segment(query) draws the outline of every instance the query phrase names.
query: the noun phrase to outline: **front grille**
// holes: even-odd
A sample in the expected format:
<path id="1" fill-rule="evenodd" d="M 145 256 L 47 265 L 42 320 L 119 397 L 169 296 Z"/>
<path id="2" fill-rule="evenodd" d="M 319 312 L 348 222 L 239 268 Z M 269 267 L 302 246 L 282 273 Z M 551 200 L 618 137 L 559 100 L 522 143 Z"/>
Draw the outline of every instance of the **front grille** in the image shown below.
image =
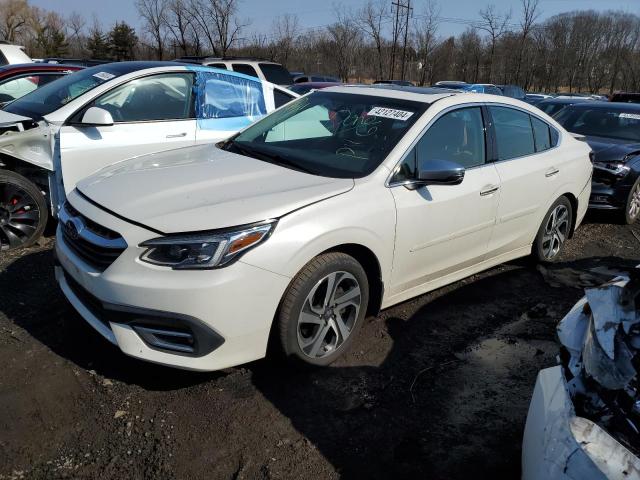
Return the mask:
<path id="1" fill-rule="evenodd" d="M 120 256 L 127 246 L 126 242 L 119 234 L 100 225 L 80 213 L 67 201 L 60 213 L 61 230 L 64 243 L 80 258 L 98 271 L 104 271 Z"/>

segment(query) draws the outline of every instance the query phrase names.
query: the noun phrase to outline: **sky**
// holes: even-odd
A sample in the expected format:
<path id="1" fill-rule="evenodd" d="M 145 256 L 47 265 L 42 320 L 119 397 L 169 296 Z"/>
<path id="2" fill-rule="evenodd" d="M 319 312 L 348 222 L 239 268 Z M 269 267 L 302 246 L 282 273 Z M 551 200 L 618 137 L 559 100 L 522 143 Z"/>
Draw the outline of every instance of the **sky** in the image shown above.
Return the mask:
<path id="1" fill-rule="evenodd" d="M 323 27 L 333 21 L 333 5 L 338 3 L 331 0 L 319 0 L 315 2 L 300 0 L 240 0 L 240 17 L 252 19 L 252 23 L 245 35 L 255 32 L 268 33 L 277 16 L 287 13 L 296 14 L 299 18 L 301 28 Z M 135 27 L 139 27 L 140 19 L 133 0 L 30 0 L 30 4 L 57 12 L 66 17 L 75 10 L 84 15 L 90 22 L 94 15 L 107 27 L 122 20 Z M 441 23 L 439 29 L 440 35 L 446 36 L 461 33 L 466 27 L 465 20 L 478 20 L 478 11 L 489 4 L 494 4 L 498 12 L 513 12 L 513 22 L 517 22 L 520 11 L 520 0 L 437 0 L 440 10 Z M 598 11 L 611 10 L 619 10 L 640 15 L 640 0 L 540 0 L 541 19 L 557 14 L 573 10 L 593 9 Z M 356 10 L 364 4 L 367 0 L 340 0 L 340 6 Z M 412 0 L 417 15 L 423 13 L 426 0 Z"/>

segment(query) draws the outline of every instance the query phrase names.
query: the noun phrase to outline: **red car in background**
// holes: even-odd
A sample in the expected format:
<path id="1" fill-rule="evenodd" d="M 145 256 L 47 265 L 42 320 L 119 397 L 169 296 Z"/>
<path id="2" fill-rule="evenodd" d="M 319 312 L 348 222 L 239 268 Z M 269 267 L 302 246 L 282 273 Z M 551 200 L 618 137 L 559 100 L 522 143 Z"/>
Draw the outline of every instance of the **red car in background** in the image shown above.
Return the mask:
<path id="1" fill-rule="evenodd" d="M 28 63 L 30 64 L 7 65 L 0 68 L 0 108 L 13 101 L 65 75 L 82 69 L 83 67 L 71 65 L 38 63 Z"/>

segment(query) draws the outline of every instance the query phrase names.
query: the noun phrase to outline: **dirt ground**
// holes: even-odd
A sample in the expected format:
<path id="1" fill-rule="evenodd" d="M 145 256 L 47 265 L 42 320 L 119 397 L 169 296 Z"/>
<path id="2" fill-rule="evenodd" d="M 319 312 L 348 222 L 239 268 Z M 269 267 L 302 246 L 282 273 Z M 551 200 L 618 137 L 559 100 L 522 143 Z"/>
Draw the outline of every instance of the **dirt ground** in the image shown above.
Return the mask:
<path id="1" fill-rule="evenodd" d="M 66 302 L 54 282 L 50 238 L 34 248 L 0 257 L 0 479 L 41 478 L 181 478 L 232 479 L 363 478 L 490 479 L 519 477 L 521 440 L 530 397 L 538 370 L 556 363 L 555 325 L 582 294 L 581 287 L 601 280 L 591 269 L 600 266 L 636 265 L 640 260 L 640 228 L 606 224 L 606 219 L 589 218 L 563 254 L 562 262 L 545 271 L 524 260 L 506 264 L 388 310 L 368 320 L 354 349 L 331 368 L 320 370 L 297 370 L 275 357 L 219 372 L 201 374 L 164 368 L 128 358 L 93 331 Z"/>

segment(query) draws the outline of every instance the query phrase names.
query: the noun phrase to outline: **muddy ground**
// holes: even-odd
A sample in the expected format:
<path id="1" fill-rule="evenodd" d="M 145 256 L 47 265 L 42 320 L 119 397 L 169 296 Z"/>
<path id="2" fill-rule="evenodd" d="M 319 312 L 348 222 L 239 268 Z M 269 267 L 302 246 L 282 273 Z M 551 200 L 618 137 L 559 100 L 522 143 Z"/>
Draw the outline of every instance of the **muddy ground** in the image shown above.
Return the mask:
<path id="1" fill-rule="evenodd" d="M 54 283 L 50 237 L 41 246 L 0 257 L 0 479 L 19 478 L 179 478 L 234 479 L 361 478 L 490 479 L 519 477 L 521 438 L 530 397 L 538 369 L 554 365 L 557 352 L 554 326 L 582 294 L 580 286 L 601 280 L 591 269 L 602 265 L 633 265 L 640 262 L 640 228 L 606 224 L 606 218 L 589 218 L 563 254 L 562 262 L 543 272 L 525 260 L 507 264 L 397 306 L 366 322 L 356 347 L 332 368 L 310 371 L 294 370 L 276 357 L 216 373 L 198 374 L 151 365 L 124 356 L 85 324 L 63 297 Z"/>

